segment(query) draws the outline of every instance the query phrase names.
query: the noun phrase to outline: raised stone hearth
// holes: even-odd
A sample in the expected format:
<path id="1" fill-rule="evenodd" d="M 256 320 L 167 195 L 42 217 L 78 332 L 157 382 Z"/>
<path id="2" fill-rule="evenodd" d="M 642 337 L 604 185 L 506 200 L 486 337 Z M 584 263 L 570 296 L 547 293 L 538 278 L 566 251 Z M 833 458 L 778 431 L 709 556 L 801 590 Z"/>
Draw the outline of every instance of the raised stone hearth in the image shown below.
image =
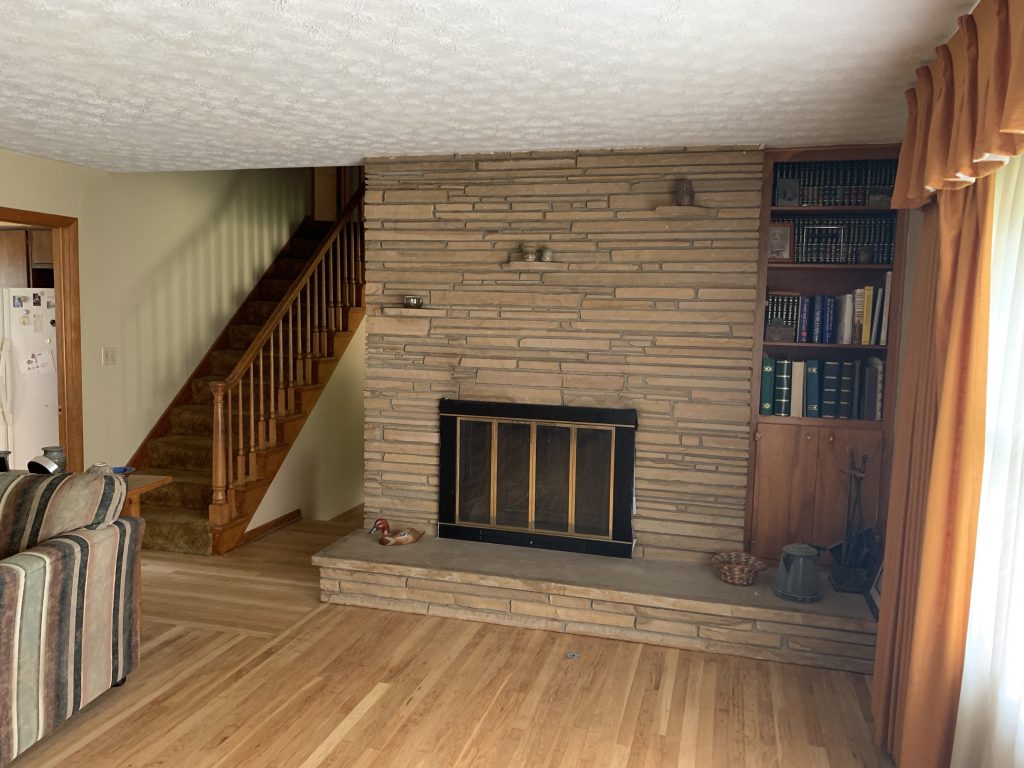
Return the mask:
<path id="1" fill-rule="evenodd" d="M 322 600 L 329 602 L 640 642 L 866 673 L 872 672 L 876 625 L 861 595 L 835 593 L 828 587 L 820 603 L 796 604 L 773 595 L 774 569 L 764 572 L 753 587 L 734 587 L 721 582 L 710 566 L 638 559 L 627 560 L 428 537 L 411 546 L 383 547 L 367 534 L 357 531 L 317 554 L 312 562 L 320 568 Z"/>

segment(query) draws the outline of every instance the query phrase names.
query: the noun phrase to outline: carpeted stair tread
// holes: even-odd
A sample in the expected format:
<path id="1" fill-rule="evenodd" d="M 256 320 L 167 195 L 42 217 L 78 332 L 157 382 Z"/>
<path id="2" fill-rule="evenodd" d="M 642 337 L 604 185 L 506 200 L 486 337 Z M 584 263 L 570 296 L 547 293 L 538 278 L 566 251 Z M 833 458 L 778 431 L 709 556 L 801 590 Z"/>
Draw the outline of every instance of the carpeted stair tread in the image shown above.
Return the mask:
<path id="1" fill-rule="evenodd" d="M 212 541 L 207 512 L 200 510 L 164 506 L 142 502 L 140 513 L 146 524 L 143 540 L 143 547 L 147 549 L 203 555 L 212 554 Z"/>
<path id="2" fill-rule="evenodd" d="M 263 324 L 256 324 L 239 323 L 229 326 L 228 333 L 228 339 L 230 347 L 247 349 L 263 328 Z"/>
<path id="3" fill-rule="evenodd" d="M 150 441 L 149 450 L 151 460 L 154 465 L 175 467 L 193 471 L 209 471 L 212 467 L 212 435 L 180 435 L 172 434 L 156 438 Z"/>
<path id="4" fill-rule="evenodd" d="M 300 274 L 306 266 L 307 260 L 299 259 L 276 259 L 267 269 L 266 276 L 275 279 L 287 279 L 292 280 Z"/>
<path id="5" fill-rule="evenodd" d="M 206 514 L 212 499 L 212 479 L 210 473 L 171 467 L 151 467 L 146 470 L 146 474 L 171 476 L 175 480 L 170 484 L 150 491 L 144 497 L 147 503 L 163 507 L 176 507 L 201 511 Z"/>
<path id="6" fill-rule="evenodd" d="M 244 303 L 241 309 L 242 319 L 246 322 L 262 325 L 267 322 L 279 306 L 279 302 L 270 300 L 253 299 Z"/>
<path id="7" fill-rule="evenodd" d="M 212 382 L 225 380 L 222 375 L 208 375 L 194 377 L 191 381 L 192 397 L 196 404 L 212 404 L 213 398 L 210 386 Z"/>
<path id="8" fill-rule="evenodd" d="M 173 434 L 208 435 L 212 433 L 213 413 L 212 404 L 190 404 L 173 407 L 170 412 L 171 430 Z"/>
<path id="9" fill-rule="evenodd" d="M 263 300 L 280 301 L 290 289 L 292 284 L 292 280 L 286 279 L 278 279 L 265 277 L 259 281 L 259 294 Z"/>

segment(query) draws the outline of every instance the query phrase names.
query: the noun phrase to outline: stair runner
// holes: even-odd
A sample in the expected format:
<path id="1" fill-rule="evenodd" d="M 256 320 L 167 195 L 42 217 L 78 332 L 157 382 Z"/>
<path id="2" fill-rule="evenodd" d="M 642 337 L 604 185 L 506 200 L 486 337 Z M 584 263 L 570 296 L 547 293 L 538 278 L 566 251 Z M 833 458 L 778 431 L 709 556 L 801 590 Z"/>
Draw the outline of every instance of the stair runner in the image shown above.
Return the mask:
<path id="1" fill-rule="evenodd" d="M 298 229 L 269 267 L 252 294 L 232 320 L 220 344 L 210 352 L 211 375 L 192 377 L 190 402 L 173 407 L 170 413 L 171 433 L 148 440 L 149 464 L 147 474 L 172 476 L 175 482 L 144 495 L 141 506 L 141 515 L 146 521 L 143 547 L 149 549 L 194 554 L 211 554 L 212 538 L 208 516 L 212 493 L 212 426 L 213 413 L 210 383 L 227 377 L 312 256 L 321 240 L 332 227 L 332 223 L 307 220 Z"/>

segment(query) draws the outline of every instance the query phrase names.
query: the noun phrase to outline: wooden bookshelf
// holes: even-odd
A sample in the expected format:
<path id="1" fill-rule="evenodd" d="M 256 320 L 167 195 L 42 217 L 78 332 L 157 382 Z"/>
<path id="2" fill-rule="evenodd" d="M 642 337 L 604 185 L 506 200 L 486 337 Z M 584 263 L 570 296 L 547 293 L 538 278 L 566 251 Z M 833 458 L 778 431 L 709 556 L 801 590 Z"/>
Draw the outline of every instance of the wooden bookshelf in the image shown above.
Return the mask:
<path id="1" fill-rule="evenodd" d="M 883 531 L 889 479 L 889 457 L 899 345 L 904 256 L 907 226 L 905 213 L 878 205 L 776 205 L 774 195 L 777 164 L 818 163 L 826 173 L 840 174 L 846 163 L 860 169 L 859 161 L 896 161 L 899 146 L 774 149 L 767 153 L 763 189 L 757 293 L 759 299 L 752 353 L 753 380 L 751 405 L 750 476 L 747 501 L 746 544 L 748 551 L 774 563 L 786 543 L 803 542 L 826 546 L 841 540 L 846 506 L 847 476 L 842 473 L 850 450 L 870 456 L 862 497 L 866 524 Z M 882 420 L 766 415 L 760 413 L 761 358 L 765 356 L 793 360 L 826 360 L 844 362 L 876 357 L 884 361 Z M 769 293 L 838 296 L 867 285 L 882 286 L 891 271 L 887 341 L 886 345 L 765 341 L 767 298 Z M 839 221 L 839 226 L 871 217 L 886 219 L 895 240 L 891 263 L 768 261 L 768 229 L 773 220 L 792 221 L 794 217 L 819 217 Z M 779 169 L 783 175 L 798 170 L 791 166 Z"/>

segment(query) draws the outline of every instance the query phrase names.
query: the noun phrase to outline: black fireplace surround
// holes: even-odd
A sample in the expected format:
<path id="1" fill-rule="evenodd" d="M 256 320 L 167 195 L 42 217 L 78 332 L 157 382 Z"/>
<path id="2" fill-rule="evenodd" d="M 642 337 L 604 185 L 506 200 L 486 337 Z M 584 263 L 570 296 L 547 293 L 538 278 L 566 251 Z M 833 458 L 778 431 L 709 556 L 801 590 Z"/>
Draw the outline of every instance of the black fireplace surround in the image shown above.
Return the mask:
<path id="1" fill-rule="evenodd" d="M 439 537 L 622 557 L 632 557 L 636 411 L 629 409 L 499 403 L 443 399 L 439 403 L 440 425 Z"/>

